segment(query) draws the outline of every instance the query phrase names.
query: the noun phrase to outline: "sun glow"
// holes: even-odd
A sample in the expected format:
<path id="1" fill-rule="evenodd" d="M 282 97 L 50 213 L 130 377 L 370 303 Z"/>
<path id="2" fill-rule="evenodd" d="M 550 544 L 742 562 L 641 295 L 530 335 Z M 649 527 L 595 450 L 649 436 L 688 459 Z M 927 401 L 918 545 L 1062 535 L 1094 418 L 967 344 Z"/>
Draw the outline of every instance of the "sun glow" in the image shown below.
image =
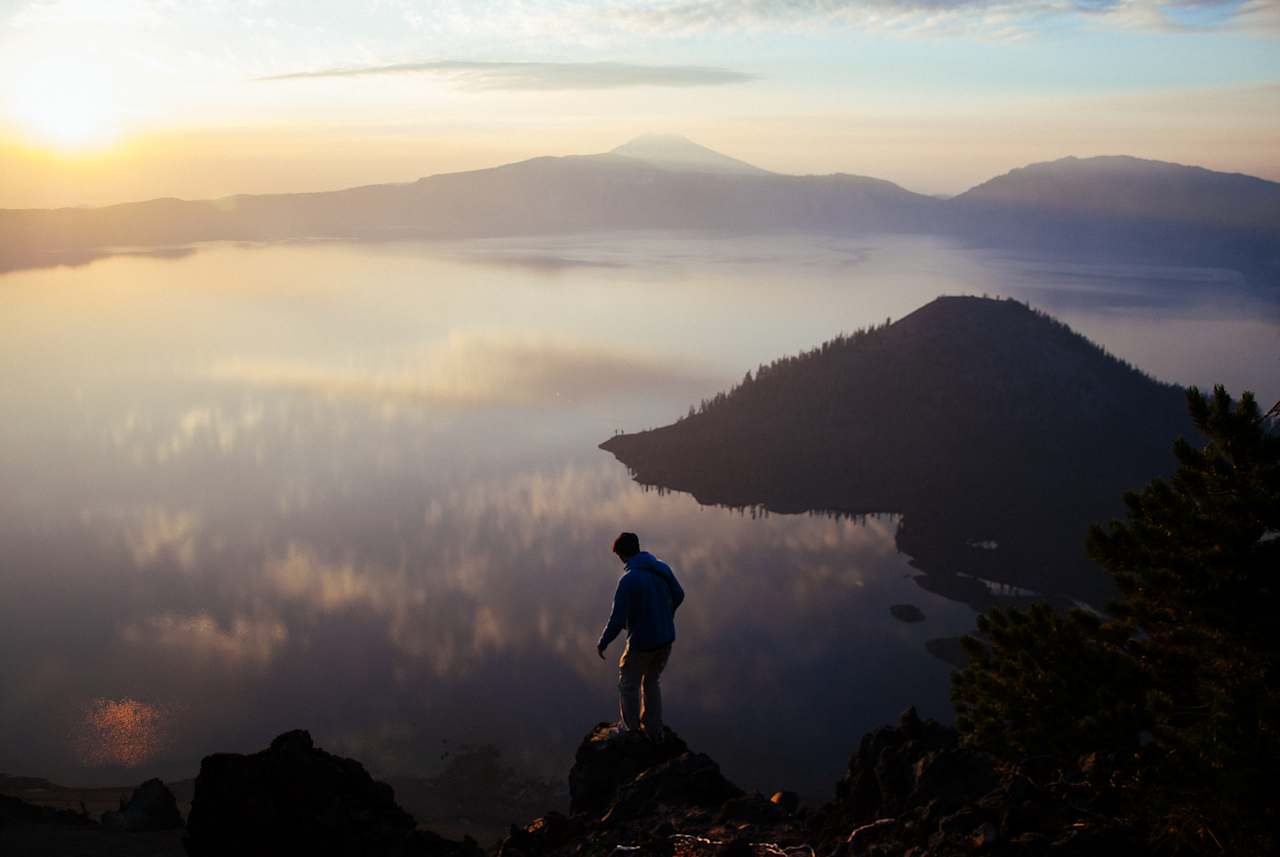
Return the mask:
<path id="1" fill-rule="evenodd" d="M 91 701 L 73 736 L 82 761 L 89 765 L 134 767 L 145 762 L 166 746 L 169 715 L 165 708 L 125 697 L 120 699 L 98 698 Z"/>
<path id="2" fill-rule="evenodd" d="M 26 69 L 19 78 L 11 82 L 6 107 L 9 118 L 34 142 L 64 150 L 78 150 L 103 147 L 114 141 L 120 130 L 116 95 L 110 70 L 72 57 L 47 57 Z"/>

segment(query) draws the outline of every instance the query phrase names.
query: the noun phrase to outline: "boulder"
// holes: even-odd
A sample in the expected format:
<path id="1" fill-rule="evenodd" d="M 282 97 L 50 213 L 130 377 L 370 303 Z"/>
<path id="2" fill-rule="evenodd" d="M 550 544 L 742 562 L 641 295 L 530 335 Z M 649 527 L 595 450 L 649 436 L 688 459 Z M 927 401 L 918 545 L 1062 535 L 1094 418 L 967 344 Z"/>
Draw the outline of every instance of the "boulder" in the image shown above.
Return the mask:
<path id="1" fill-rule="evenodd" d="M 851 853 L 858 854 L 868 849 L 869 845 L 875 842 L 893 828 L 897 820 L 893 818 L 883 818 L 861 826 L 850 832 L 845 843 Z"/>
<path id="2" fill-rule="evenodd" d="M 144 782 L 134 790 L 128 802 L 117 812 L 105 812 L 100 821 L 104 826 L 134 832 L 162 831 L 180 828 L 183 822 L 174 794 L 160 779 L 154 778 Z"/>
<path id="3" fill-rule="evenodd" d="M 1000 778 L 995 769 L 995 760 L 988 754 L 964 748 L 930 752 L 914 763 L 914 788 L 909 797 L 910 805 L 922 805 L 934 800 L 957 803 L 982 797 L 1000 785 Z"/>
<path id="4" fill-rule="evenodd" d="M 754 792 L 724 800 L 716 819 L 719 824 L 744 823 L 756 825 L 782 821 L 789 814 L 782 807 L 758 793 Z"/>
<path id="5" fill-rule="evenodd" d="M 608 820 L 651 813 L 657 806 L 715 808 L 743 794 L 741 790 L 724 778 L 717 763 L 705 754 L 687 752 L 640 772 L 629 782 L 619 785 L 607 815 Z M 761 798 L 760 802 L 770 809 L 773 807 Z"/>
<path id="6" fill-rule="evenodd" d="M 501 843 L 497 853 L 498 857 L 538 857 L 552 852 L 581 834 L 581 825 L 559 813 L 551 812 L 522 828 L 512 825 L 510 833 Z"/>
<path id="7" fill-rule="evenodd" d="M 863 736 L 858 749 L 850 759 L 847 772 L 836 785 L 836 799 L 816 813 L 814 823 L 825 838 L 846 837 L 849 830 L 881 818 L 897 816 L 906 805 L 916 785 L 916 764 L 925 754 L 957 747 L 958 734 L 933 720 L 922 720 L 913 707 L 903 712 L 896 727 L 885 726 Z"/>
<path id="8" fill-rule="evenodd" d="M 755 849 L 749 839 L 745 837 L 735 837 L 720 845 L 714 852 L 715 857 L 757 857 Z"/>
<path id="9" fill-rule="evenodd" d="M 454 842 L 417 829 L 415 820 L 396 804 L 391 787 L 372 778 L 358 761 L 333 755 L 315 747 L 308 732 L 297 730 L 277 736 L 268 749 L 249 755 L 219 753 L 204 757 L 197 780 L 184 844 L 190 857 L 253 857 L 296 853 L 317 857 L 358 854 L 370 857 L 411 857 L 462 857 L 481 853 L 472 841 Z"/>
<path id="10" fill-rule="evenodd" d="M 602 813 L 610 807 L 620 785 L 631 781 L 639 774 L 686 752 L 688 748 L 674 731 L 666 726 L 662 742 L 653 742 L 638 736 L 614 736 L 608 723 L 599 723 L 586 734 L 575 756 L 575 761 L 569 773 L 570 813 Z"/>
<path id="11" fill-rule="evenodd" d="M 498 857 L 616 857 L 632 853 L 649 857 L 715 857 L 724 854 L 771 854 L 784 844 L 798 847 L 805 841 L 801 819 L 783 807 L 799 801 L 784 792 L 778 802 L 758 793 L 746 794 L 724 776 L 717 763 L 705 754 L 694 752 L 672 730 L 665 730 L 663 742 L 653 743 L 632 737 L 614 737 L 603 722 L 586 733 L 569 777 L 574 810 L 570 816 L 549 815 L 511 833 L 499 846 Z"/>

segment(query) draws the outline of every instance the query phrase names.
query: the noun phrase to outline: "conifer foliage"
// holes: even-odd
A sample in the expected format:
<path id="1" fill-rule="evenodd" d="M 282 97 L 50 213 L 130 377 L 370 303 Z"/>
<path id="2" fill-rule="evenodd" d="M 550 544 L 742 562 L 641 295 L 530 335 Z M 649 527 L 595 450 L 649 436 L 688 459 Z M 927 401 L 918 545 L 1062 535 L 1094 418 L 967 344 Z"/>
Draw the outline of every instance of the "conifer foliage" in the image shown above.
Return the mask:
<path id="1" fill-rule="evenodd" d="M 991 611 L 978 622 L 983 640 L 969 638 L 970 664 L 954 676 L 952 692 L 960 727 L 969 742 L 1012 759 L 1035 754 L 1055 755 L 1066 764 L 1083 754 L 1109 753 L 1141 782 L 1132 811 L 1143 819 L 1158 852 L 1271 854 L 1280 844 L 1275 792 L 1280 779 L 1280 625 L 1276 589 L 1280 574 L 1280 437 L 1269 430 L 1251 393 L 1235 402 L 1221 386 L 1208 396 L 1193 387 L 1187 393 L 1190 415 L 1208 443 L 1198 448 L 1180 437 L 1173 446 L 1179 465 L 1173 476 L 1126 495 L 1127 519 L 1089 530 L 1089 554 L 1112 575 L 1122 596 L 1106 620 L 1078 611 L 1059 616 L 1042 604 L 1028 611 Z"/>
<path id="2" fill-rule="evenodd" d="M 1143 708 L 1145 677 L 1125 648 L 1129 635 L 1126 628 L 1080 609 L 1061 615 L 1041 601 L 1025 611 L 994 609 L 979 617 L 978 626 L 985 643 L 968 636 L 964 642 L 971 659 L 969 666 L 953 676 L 953 695 L 957 711 L 957 726 L 975 743 L 1009 757 L 1063 754 L 1070 759 L 1096 751 L 1119 752 L 1136 750 L 1145 719 Z"/>

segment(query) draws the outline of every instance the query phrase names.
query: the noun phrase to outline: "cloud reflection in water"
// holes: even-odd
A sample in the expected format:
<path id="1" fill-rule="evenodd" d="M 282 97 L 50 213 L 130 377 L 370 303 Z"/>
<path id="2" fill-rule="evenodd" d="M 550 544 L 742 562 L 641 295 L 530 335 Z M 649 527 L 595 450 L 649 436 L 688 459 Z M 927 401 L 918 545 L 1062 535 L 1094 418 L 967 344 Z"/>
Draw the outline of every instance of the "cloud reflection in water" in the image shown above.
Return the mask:
<path id="1" fill-rule="evenodd" d="M 176 655 L 190 665 L 240 668 L 246 665 L 260 667 L 269 663 L 276 649 L 288 640 L 287 627 L 275 618 L 260 618 L 237 615 L 225 626 L 206 612 L 188 616 L 165 612 L 137 622 L 123 624 L 119 633 L 120 640 L 145 652 L 160 648 Z"/>
<path id="2" fill-rule="evenodd" d="M 619 395 L 620 390 L 633 395 L 656 389 L 676 387 L 695 388 L 709 384 L 709 377 L 680 364 L 632 347 L 597 345 L 573 339 L 557 340 L 548 336 L 510 331 L 502 333 L 452 333 L 441 342 L 401 352 L 385 364 L 373 366 L 322 366 L 313 361 L 241 358 L 218 361 L 207 371 L 210 378 L 264 387 L 308 390 L 321 395 L 416 399 L 463 404 L 538 404 L 554 398 L 574 402 Z"/>

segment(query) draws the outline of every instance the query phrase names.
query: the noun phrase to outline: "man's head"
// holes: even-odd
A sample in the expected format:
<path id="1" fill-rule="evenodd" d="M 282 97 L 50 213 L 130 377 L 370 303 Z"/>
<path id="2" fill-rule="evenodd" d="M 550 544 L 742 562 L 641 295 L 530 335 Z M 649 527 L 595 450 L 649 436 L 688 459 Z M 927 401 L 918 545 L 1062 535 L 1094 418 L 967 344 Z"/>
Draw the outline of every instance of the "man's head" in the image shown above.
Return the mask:
<path id="1" fill-rule="evenodd" d="M 622 562 L 625 562 L 640 552 L 640 547 L 638 537 L 636 534 L 629 532 L 622 532 L 615 540 L 612 547 L 612 551 L 617 555 Z"/>

